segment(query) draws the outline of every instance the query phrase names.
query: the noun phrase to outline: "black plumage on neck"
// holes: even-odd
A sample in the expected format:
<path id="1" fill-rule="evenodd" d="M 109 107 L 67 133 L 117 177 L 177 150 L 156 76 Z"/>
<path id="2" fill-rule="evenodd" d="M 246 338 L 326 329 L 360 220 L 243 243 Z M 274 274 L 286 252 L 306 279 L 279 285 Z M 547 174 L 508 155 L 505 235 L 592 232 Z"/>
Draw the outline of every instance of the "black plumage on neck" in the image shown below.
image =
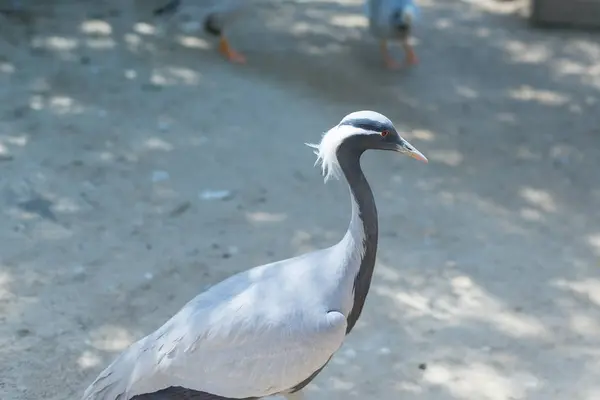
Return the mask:
<path id="1" fill-rule="evenodd" d="M 349 137 L 341 143 L 337 151 L 338 162 L 350 188 L 351 195 L 358 208 L 358 212 L 364 233 L 363 251 L 359 269 L 354 284 L 354 300 L 352 309 L 348 317 L 347 334 L 352 330 L 360 316 L 369 291 L 375 264 L 378 242 L 378 215 L 374 197 L 369 184 L 362 170 L 360 163 L 361 156 L 364 151 L 360 145 L 361 137 L 359 135 Z"/>

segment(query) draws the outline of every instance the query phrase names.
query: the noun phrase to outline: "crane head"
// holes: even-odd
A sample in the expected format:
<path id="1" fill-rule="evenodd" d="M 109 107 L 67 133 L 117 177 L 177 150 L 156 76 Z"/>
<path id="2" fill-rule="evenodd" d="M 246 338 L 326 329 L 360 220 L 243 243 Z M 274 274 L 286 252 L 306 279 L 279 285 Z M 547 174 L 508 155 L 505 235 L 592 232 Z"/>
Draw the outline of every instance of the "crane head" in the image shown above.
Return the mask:
<path id="1" fill-rule="evenodd" d="M 321 162 L 325 180 L 334 177 L 339 178 L 341 172 L 337 156 L 341 148 L 347 151 L 355 152 L 358 156 L 368 149 L 394 151 L 411 157 L 424 162 L 428 162 L 426 157 L 398 133 L 392 122 L 382 114 L 372 111 L 365 110 L 351 113 L 344 117 L 339 124 L 332 128 L 324 134 L 319 144 L 306 144 L 314 149 L 317 156 L 317 163 Z"/>

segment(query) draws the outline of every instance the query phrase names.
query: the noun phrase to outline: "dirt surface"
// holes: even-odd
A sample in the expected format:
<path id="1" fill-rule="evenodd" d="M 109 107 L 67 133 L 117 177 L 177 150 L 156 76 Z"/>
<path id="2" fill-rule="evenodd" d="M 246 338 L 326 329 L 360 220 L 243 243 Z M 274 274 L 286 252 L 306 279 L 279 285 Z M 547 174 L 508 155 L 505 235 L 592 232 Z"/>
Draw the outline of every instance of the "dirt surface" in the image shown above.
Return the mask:
<path id="1" fill-rule="evenodd" d="M 5 400 L 76 400 L 98 372 L 132 341 L 153 330 L 199 291 L 239 270 L 335 243 L 345 231 L 351 209 L 343 181 L 323 184 L 310 149 L 304 146 L 353 110 L 374 109 L 387 115 L 430 160 L 428 165 L 387 153 L 367 154 L 362 162 L 378 201 L 381 237 L 375 278 L 362 320 L 332 363 L 307 390 L 310 399 L 598 400 L 600 393 L 600 35 L 591 33 L 533 30 L 513 2 L 435 0 L 425 1 L 416 40 L 421 64 L 411 71 L 390 73 L 383 70 L 376 43 L 366 33 L 359 0 L 297 1 L 262 7 L 236 25 L 231 42 L 249 57 L 248 66 L 227 65 L 216 53 L 214 40 L 197 31 L 193 9 L 160 24 L 149 16 L 153 1 L 87 1 L 22 2 L 29 12 L 1 17 L 0 26 L 0 353 L 0 399 Z M 224 199 L 204 199 L 206 191 L 223 191 Z"/>

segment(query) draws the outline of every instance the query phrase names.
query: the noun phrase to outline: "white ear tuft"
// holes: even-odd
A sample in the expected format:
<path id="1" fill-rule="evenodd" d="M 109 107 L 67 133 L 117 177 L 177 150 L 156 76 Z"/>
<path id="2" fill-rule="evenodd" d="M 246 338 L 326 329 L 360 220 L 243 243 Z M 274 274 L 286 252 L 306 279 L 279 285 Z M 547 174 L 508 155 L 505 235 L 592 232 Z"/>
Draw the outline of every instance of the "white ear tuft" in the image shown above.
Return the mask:
<path id="1" fill-rule="evenodd" d="M 324 182 L 326 182 L 332 178 L 338 179 L 341 175 L 341 171 L 336 154 L 337 148 L 341 142 L 340 139 L 341 139 L 340 135 L 333 131 L 339 127 L 336 126 L 329 131 L 324 133 L 320 144 L 304 143 L 308 146 L 315 149 L 314 153 L 318 156 L 315 162 L 315 166 L 320 162 L 322 167 L 322 171 L 324 178 Z"/>
<path id="2" fill-rule="evenodd" d="M 308 143 L 304 143 L 305 145 L 314 149 L 318 149 L 320 147 L 316 144 Z M 313 153 L 318 156 L 319 154 L 318 150 L 314 150 Z M 315 164 L 316 166 L 316 163 Z"/>

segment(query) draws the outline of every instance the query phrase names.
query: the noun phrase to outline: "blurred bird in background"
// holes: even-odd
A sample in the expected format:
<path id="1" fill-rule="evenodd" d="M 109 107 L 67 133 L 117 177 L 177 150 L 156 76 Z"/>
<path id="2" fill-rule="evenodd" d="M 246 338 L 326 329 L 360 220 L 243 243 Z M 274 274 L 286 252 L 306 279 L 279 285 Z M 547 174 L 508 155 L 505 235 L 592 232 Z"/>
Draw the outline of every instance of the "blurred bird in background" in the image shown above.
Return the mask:
<path id="1" fill-rule="evenodd" d="M 400 40 L 406 56 L 406 64 L 411 65 L 418 64 L 418 59 L 412 46 L 409 41 L 413 29 L 413 25 L 418 15 L 418 8 L 413 0 L 366 0 L 365 8 L 366 14 L 369 21 L 369 28 L 371 32 L 380 42 L 381 51 L 386 66 L 391 69 L 398 69 L 402 64 L 397 62 L 391 55 L 389 51 L 389 41 Z"/>
<path id="2" fill-rule="evenodd" d="M 389 51 L 389 41 L 400 41 L 405 52 L 407 65 L 413 65 L 419 62 L 412 46 L 409 42 L 418 13 L 418 8 L 413 0 L 365 0 L 365 9 L 371 33 L 380 41 L 381 50 L 385 64 L 390 69 L 398 69 L 402 64 L 394 60 Z M 259 4 L 260 0 L 199 0 L 195 3 L 204 9 L 203 27 L 206 32 L 219 38 L 219 52 L 228 60 L 235 63 L 246 63 L 246 57 L 232 48 L 226 36 L 226 32 L 236 20 L 247 12 L 249 6 Z M 183 0 L 171 0 L 163 6 L 154 10 L 154 15 L 158 16 L 165 15 L 172 15 L 181 8 Z"/>
<path id="3" fill-rule="evenodd" d="M 206 10 L 203 22 L 203 27 L 206 32 L 219 38 L 219 52 L 228 60 L 235 63 L 246 63 L 246 57 L 232 48 L 226 36 L 226 31 L 244 12 L 251 1 L 245 0 L 204 0 L 196 2 Z M 154 10 L 154 16 L 171 15 L 178 11 L 182 4 L 183 0 L 172 0 L 163 6 Z"/>

